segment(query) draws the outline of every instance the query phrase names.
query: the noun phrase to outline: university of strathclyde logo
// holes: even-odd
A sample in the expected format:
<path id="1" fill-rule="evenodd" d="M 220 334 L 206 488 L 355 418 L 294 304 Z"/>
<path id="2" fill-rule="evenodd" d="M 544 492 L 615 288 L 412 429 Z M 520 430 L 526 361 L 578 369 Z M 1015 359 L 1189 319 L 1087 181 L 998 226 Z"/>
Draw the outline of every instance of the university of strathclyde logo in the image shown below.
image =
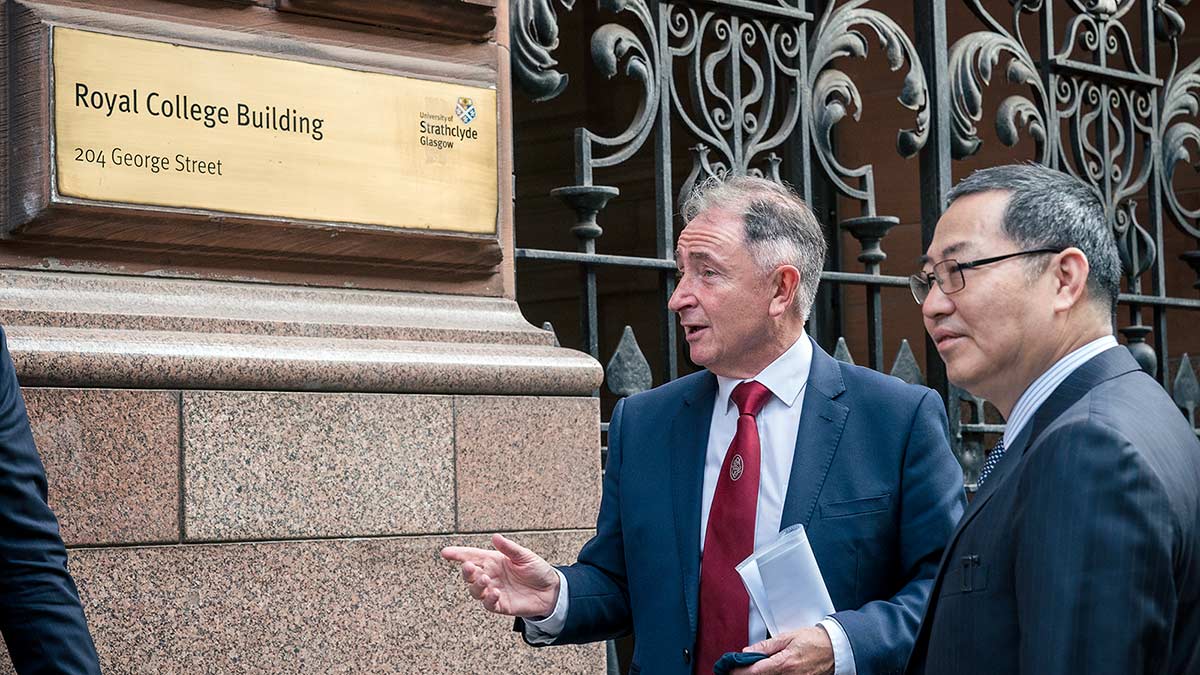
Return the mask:
<path id="1" fill-rule="evenodd" d="M 461 97 L 457 101 L 455 112 L 456 116 L 465 124 L 470 124 L 472 120 L 476 117 L 476 109 L 471 98 Z"/>

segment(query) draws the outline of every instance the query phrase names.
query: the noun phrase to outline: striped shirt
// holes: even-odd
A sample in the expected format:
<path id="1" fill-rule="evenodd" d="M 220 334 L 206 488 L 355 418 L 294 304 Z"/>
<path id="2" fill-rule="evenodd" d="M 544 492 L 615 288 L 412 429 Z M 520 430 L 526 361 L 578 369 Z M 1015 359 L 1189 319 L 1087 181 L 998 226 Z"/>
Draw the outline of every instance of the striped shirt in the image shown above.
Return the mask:
<path id="1" fill-rule="evenodd" d="M 1071 352 L 1034 380 L 1019 398 L 1010 415 L 1003 436 L 1004 447 L 1009 447 L 1037 410 L 1063 381 L 1080 366 L 1106 350 L 1120 346 L 1113 335 L 1105 335 Z"/>

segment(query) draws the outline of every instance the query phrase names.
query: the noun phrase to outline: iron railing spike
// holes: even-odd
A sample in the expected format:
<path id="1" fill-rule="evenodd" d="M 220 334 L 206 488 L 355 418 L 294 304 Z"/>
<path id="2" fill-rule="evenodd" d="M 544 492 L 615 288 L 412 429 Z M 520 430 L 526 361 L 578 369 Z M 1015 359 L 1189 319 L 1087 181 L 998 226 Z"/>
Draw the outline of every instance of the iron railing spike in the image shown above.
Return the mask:
<path id="1" fill-rule="evenodd" d="M 1181 359 L 1178 371 L 1173 383 L 1173 398 L 1177 406 L 1191 419 L 1197 406 L 1200 405 L 1200 385 L 1188 354 L 1184 353 Z"/>
<path id="2" fill-rule="evenodd" d="M 891 375 L 911 384 L 924 384 L 924 378 L 910 346 L 905 338 L 901 343 L 898 353 L 891 370 Z"/>
<path id="3" fill-rule="evenodd" d="M 839 337 L 833 356 L 837 360 L 853 365 L 855 365 L 854 360 L 849 350 L 844 337 Z"/>
<path id="4" fill-rule="evenodd" d="M 555 346 L 561 346 L 559 339 L 555 330 L 551 322 L 545 321 L 542 325 L 543 330 L 551 333 L 554 338 L 554 342 Z"/>
<path id="5" fill-rule="evenodd" d="M 618 345 L 605 369 L 607 386 L 610 391 L 621 398 L 651 389 L 652 379 L 650 367 L 637 341 L 632 328 L 626 325 Z"/>

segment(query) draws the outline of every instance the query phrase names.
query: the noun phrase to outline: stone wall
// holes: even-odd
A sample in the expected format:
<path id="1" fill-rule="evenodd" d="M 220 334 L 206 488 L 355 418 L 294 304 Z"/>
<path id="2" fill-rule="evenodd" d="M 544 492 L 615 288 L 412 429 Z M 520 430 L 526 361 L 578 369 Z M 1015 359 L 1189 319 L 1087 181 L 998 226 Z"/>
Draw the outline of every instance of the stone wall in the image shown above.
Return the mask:
<path id="1" fill-rule="evenodd" d="M 599 382 L 600 366 L 582 354 L 556 347 L 552 335 L 524 323 L 512 301 L 408 294 L 0 271 L 0 306 L 57 515 L 103 667 L 107 673 L 517 673 L 604 672 L 603 646 L 535 650 L 524 645 L 504 618 L 488 614 L 467 594 L 454 566 L 439 559 L 439 548 L 451 544 L 486 545 L 489 532 L 502 531 L 557 562 L 570 562 L 591 533 L 600 496 L 599 401 L 588 394 Z M 112 386 L 121 379 L 151 383 L 144 387 Z"/>

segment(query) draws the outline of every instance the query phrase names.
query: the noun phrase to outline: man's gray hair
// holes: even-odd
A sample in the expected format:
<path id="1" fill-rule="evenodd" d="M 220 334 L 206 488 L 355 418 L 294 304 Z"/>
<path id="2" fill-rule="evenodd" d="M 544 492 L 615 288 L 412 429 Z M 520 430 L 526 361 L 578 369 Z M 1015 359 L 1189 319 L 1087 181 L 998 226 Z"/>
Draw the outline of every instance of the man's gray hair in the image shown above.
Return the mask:
<path id="1" fill-rule="evenodd" d="M 1093 300 L 1115 310 L 1120 287 L 1121 265 L 1114 235 L 1108 223 L 1104 206 L 1096 192 L 1082 181 L 1066 173 L 1036 164 L 1012 164 L 978 170 L 957 184 L 947 196 L 950 202 L 967 195 L 991 191 L 1009 192 L 1010 197 L 1004 212 L 1001 230 L 1022 249 L 1075 247 L 1082 251 L 1088 260 L 1090 269 L 1087 285 Z M 1007 251 L 994 251 L 984 255 L 1000 255 Z M 1038 264 L 1034 259 L 1029 265 Z M 1046 269 L 1043 263 L 1039 271 Z"/>
<path id="2" fill-rule="evenodd" d="M 827 246 L 822 228 L 811 209 L 790 187 L 766 179 L 747 176 L 712 177 L 696 186 L 684 202 L 682 212 L 684 219 L 689 222 L 706 210 L 721 210 L 739 216 L 744 224 L 744 238 L 751 255 L 764 273 L 768 273 L 785 264 L 796 267 L 800 275 L 800 285 L 796 292 L 795 307 L 802 319 L 806 321 L 818 290 L 821 270 L 824 264 Z"/>

